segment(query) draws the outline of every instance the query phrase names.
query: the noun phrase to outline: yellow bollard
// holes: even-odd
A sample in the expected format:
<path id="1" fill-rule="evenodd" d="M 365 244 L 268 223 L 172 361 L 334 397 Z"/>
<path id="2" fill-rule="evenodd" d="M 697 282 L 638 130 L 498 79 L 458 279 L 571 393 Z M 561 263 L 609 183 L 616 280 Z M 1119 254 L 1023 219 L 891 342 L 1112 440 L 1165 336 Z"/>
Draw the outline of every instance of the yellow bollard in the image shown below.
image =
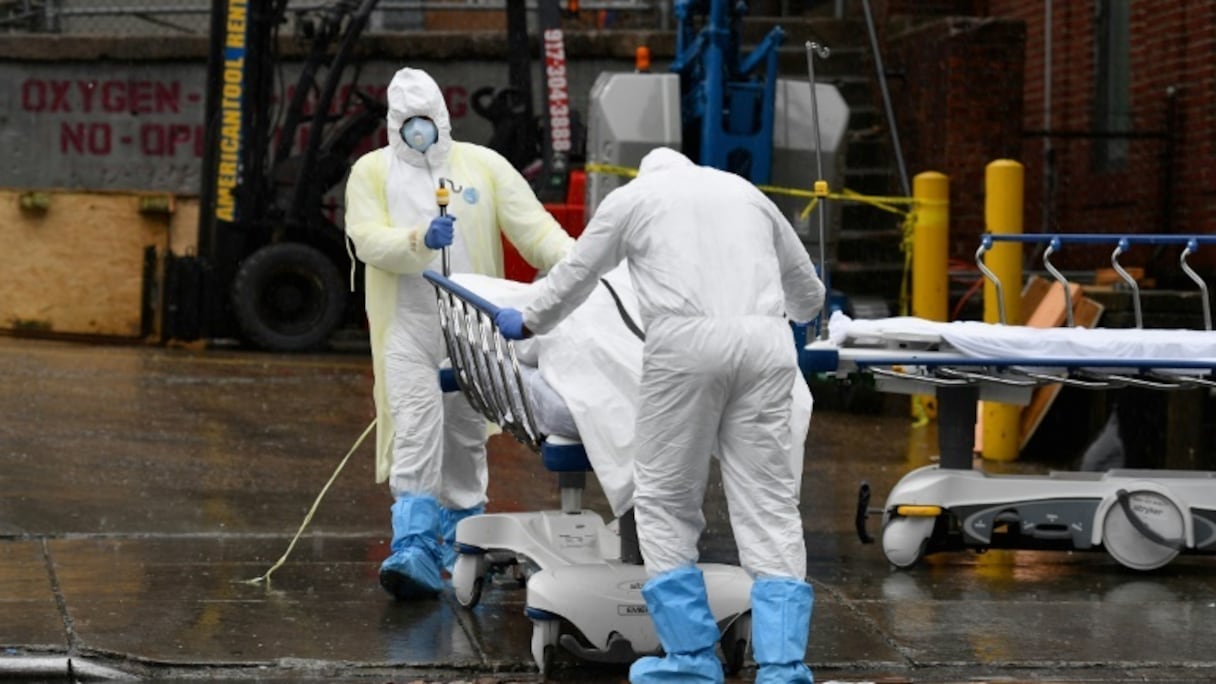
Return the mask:
<path id="1" fill-rule="evenodd" d="M 942 322 L 948 320 L 948 249 L 949 227 L 949 178 L 942 173 L 930 171 L 917 174 L 912 181 L 916 215 L 912 243 L 912 316 Z M 912 397 L 914 417 L 936 418 L 937 411 L 934 397 L 927 395 L 917 395 Z"/>
<path id="2" fill-rule="evenodd" d="M 995 234 L 1022 234 L 1024 170 L 1020 162 L 1002 159 L 991 162 L 986 166 L 985 187 L 986 191 L 985 214 L 986 231 Z M 1016 460 L 1019 454 L 1021 406 L 986 401 L 981 403 L 982 437 L 981 455 L 986 459 L 1001 461 Z M 1018 243 L 996 243 L 984 256 L 985 264 L 1001 281 L 1007 323 L 1013 325 L 1022 324 L 1021 302 L 1022 280 L 1022 246 Z M 1000 318 L 995 285 L 986 281 L 984 287 L 984 321 L 990 323 L 999 322 Z"/>

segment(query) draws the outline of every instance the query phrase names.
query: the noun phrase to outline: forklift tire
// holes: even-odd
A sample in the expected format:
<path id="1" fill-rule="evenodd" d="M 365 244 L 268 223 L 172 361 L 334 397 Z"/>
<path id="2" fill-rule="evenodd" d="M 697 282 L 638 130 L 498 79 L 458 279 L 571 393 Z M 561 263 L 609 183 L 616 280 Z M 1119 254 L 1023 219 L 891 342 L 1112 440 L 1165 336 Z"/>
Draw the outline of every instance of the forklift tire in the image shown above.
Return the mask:
<path id="1" fill-rule="evenodd" d="M 325 254 L 305 244 L 286 242 L 262 247 L 246 258 L 240 265 L 232 284 L 231 295 L 235 316 L 245 339 L 259 347 L 270 351 L 293 352 L 314 350 L 323 346 L 343 318 L 346 302 L 345 283 L 337 268 Z"/>

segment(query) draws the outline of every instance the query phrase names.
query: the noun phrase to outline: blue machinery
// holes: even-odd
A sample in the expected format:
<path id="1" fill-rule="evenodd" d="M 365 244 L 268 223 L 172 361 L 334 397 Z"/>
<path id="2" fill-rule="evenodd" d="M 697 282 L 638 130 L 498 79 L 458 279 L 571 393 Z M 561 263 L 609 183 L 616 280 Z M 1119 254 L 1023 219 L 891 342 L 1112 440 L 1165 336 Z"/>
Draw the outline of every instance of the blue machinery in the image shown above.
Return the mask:
<path id="1" fill-rule="evenodd" d="M 773 27 L 749 56 L 741 56 L 739 24 L 746 9 L 745 3 L 728 0 L 676 0 L 675 11 L 678 22 L 676 56 L 669 70 L 680 75 L 684 146 L 698 163 L 733 172 L 758 184 L 767 184 L 771 177 L 774 116 L 776 94 L 778 49 L 785 35 L 779 27 Z M 702 30 L 696 32 L 694 21 L 697 14 L 704 12 L 708 10 Z"/>
<path id="2" fill-rule="evenodd" d="M 863 542 L 874 541 L 864 527 L 869 514 L 882 513 L 882 550 L 893 566 L 909 567 L 929 553 L 962 549 L 1013 548 L 1104 550 L 1124 566 L 1144 571 L 1164 566 L 1181 553 L 1216 554 L 1216 473 L 1203 471 L 1113 470 L 1106 472 L 1055 472 L 1044 475 L 992 476 L 972 468 L 977 399 L 1025 405 L 1035 387 L 1053 382 L 1088 389 L 1139 387 L 1166 391 L 1193 388 L 1216 389 L 1216 333 L 1212 332 L 1208 287 L 1186 261 L 1201 246 L 1216 245 L 1216 236 L 1156 235 L 1008 235 L 984 234 L 976 257 L 983 274 L 1000 290 L 1003 284 L 983 265 L 983 256 L 996 242 L 1045 243 L 1044 264 L 1069 297 L 1068 282 L 1049 259 L 1065 245 L 1115 244 L 1111 264 L 1132 292 L 1137 327 L 1132 334 L 1157 332 L 1143 330 L 1139 288 L 1118 260 L 1132 245 L 1181 245 L 1180 268 L 1200 289 L 1205 330 L 1174 332 L 1174 338 L 1189 337 L 1183 354 L 1160 345 L 1161 352 L 1129 356 L 1121 349 L 1129 333 L 1111 328 L 1098 333 L 1109 343 L 1107 354 L 1075 356 L 1030 351 L 1026 356 L 967 355 L 922 326 L 912 331 L 873 336 L 862 344 L 815 342 L 805 347 L 800 358 L 806 371 L 832 373 L 842 378 L 857 373 L 872 375 L 880 391 L 938 396 L 940 464 L 916 469 L 901 478 L 880 510 L 869 509 L 869 485 L 861 485 L 856 524 Z M 1070 329 L 1072 301 L 1065 300 Z"/>

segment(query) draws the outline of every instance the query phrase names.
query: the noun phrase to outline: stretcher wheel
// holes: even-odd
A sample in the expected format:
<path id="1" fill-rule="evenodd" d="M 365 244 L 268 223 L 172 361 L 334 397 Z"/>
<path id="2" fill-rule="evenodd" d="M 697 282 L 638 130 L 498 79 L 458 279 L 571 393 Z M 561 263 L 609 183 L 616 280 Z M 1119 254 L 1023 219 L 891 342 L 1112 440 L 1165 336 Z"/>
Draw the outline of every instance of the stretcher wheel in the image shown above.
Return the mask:
<path id="1" fill-rule="evenodd" d="M 1103 522 L 1103 546 L 1112 557 L 1124 566 L 1132 569 L 1145 571 L 1159 568 L 1169 563 L 1178 555 L 1184 544 L 1185 523 L 1182 513 L 1170 498 L 1157 492 L 1143 490 L 1130 492 L 1120 490 L 1114 504 L 1109 507 Z"/>
<path id="2" fill-rule="evenodd" d="M 891 518 L 883 527 L 882 536 L 883 553 L 891 564 L 902 569 L 910 568 L 925 556 L 928 540 L 932 532 L 936 519 L 932 517 L 900 517 Z"/>
<path id="3" fill-rule="evenodd" d="M 552 672 L 554 661 L 556 657 L 561 624 L 560 620 L 537 620 L 533 619 L 533 631 L 531 647 L 533 657 L 539 670 L 542 680 Z"/>
<path id="4" fill-rule="evenodd" d="M 452 573 L 453 592 L 458 603 L 466 609 L 471 609 L 479 603 L 484 586 L 486 573 L 488 565 L 484 554 L 477 553 L 473 554 L 458 554 Z"/>
<path id="5" fill-rule="evenodd" d="M 735 675 L 741 671 L 745 662 L 751 631 L 751 612 L 740 615 L 726 630 L 721 637 L 720 643 L 724 657 L 724 670 L 727 675 Z"/>

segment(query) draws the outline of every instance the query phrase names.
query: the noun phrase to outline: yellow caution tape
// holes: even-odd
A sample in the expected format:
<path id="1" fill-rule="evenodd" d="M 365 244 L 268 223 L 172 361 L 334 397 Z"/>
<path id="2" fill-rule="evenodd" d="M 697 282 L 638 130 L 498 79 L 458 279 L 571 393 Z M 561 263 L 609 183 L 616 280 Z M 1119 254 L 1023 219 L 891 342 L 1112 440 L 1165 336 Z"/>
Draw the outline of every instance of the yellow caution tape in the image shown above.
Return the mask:
<path id="1" fill-rule="evenodd" d="M 584 171 L 592 173 L 600 173 L 623 176 L 632 178 L 637 176 L 637 169 L 628 167 L 588 162 L 584 166 Z"/>
<path id="2" fill-rule="evenodd" d="M 909 284 L 912 260 L 912 240 L 916 219 L 916 207 L 934 204 L 948 204 L 943 200 L 927 200 L 910 197 L 865 195 L 845 188 L 838 192 L 830 192 L 826 181 L 818 180 L 812 190 L 790 187 L 767 185 L 757 185 L 758 189 L 768 194 L 808 199 L 808 203 L 800 213 L 799 218 L 805 220 L 816 207 L 821 199 L 825 199 L 866 204 L 887 212 L 902 216 L 901 227 L 902 236 L 900 247 L 905 256 L 903 277 L 901 278 L 900 311 L 906 316 L 910 299 Z M 638 169 L 629 167 L 596 163 L 587 163 L 583 166 L 587 172 L 608 174 L 632 178 L 637 176 Z"/>

